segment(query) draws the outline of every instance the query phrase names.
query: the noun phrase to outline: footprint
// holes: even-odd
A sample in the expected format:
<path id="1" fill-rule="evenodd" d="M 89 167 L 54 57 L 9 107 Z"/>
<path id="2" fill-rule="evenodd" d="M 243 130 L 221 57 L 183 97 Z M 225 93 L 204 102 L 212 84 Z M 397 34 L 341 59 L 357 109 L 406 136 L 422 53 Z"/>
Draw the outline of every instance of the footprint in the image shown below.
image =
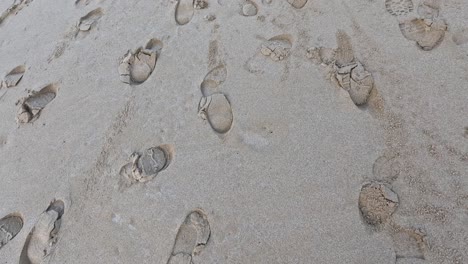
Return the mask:
<path id="1" fill-rule="evenodd" d="M 292 37 L 289 35 L 285 34 L 283 35 L 279 35 L 271 38 L 267 41 L 262 44 L 261 49 L 261 53 L 265 56 L 269 57 L 274 61 L 279 61 L 283 60 L 289 56 L 291 48 L 292 48 Z"/>
<path id="2" fill-rule="evenodd" d="M 231 106 L 229 101 L 223 93 L 217 93 L 211 95 L 207 97 L 203 96 L 200 101 L 199 106 L 199 114 L 202 119 L 207 120 L 214 131 L 220 134 L 225 134 L 231 130 L 233 122 L 233 114 Z"/>
<path id="3" fill-rule="evenodd" d="M 414 6 L 412 0 L 386 0 L 385 3 L 386 10 L 392 15 L 397 16 L 403 16 L 407 15 L 414 10 Z"/>
<path id="4" fill-rule="evenodd" d="M 0 219 L 0 249 L 10 241 L 20 232 L 23 226 L 23 221 L 21 217 L 14 215 L 9 215 Z"/>
<path id="5" fill-rule="evenodd" d="M 377 182 L 371 182 L 363 185 L 359 196 L 358 206 L 362 216 L 366 223 L 373 226 L 379 226 L 387 222 L 391 216 L 398 206 L 399 202 L 398 196 L 388 187 L 385 184 Z"/>
<path id="6" fill-rule="evenodd" d="M 4 79 L 4 86 L 6 86 L 6 88 L 15 87 L 21 80 L 26 70 L 26 69 L 24 65 L 21 65 L 16 67 L 7 74 Z"/>
<path id="7" fill-rule="evenodd" d="M 447 27 L 447 26 L 444 20 L 438 19 L 435 20 L 418 18 L 408 20 L 404 21 L 399 24 L 400 29 L 404 37 L 409 40 L 416 42 L 417 46 L 421 49 L 425 51 L 429 51 L 433 49 L 439 45 L 443 41 Z"/>
<path id="8" fill-rule="evenodd" d="M 287 2 L 297 9 L 300 9 L 304 7 L 308 1 L 309 0 L 287 0 Z"/>
<path id="9" fill-rule="evenodd" d="M 25 7 L 29 5 L 33 0 L 13 0 L 13 2 L 0 16 L 0 25 L 11 15 L 15 15 L 19 12 Z"/>
<path id="10" fill-rule="evenodd" d="M 161 146 L 149 148 L 142 153 L 137 152 L 133 153 L 130 157 L 131 161 L 122 167 L 119 174 L 120 174 L 121 178 L 119 185 L 119 189 L 122 191 L 127 188 L 134 184 L 139 182 L 143 183 L 151 180 L 155 178 L 158 174 L 169 166 L 173 158 L 173 148 L 168 145 L 161 145 Z"/>
<path id="11" fill-rule="evenodd" d="M 196 210 L 189 213 L 179 228 L 172 251 L 171 255 L 168 260 L 167 264 L 175 264 L 182 263 L 191 264 L 193 263 L 192 259 L 194 255 L 198 255 L 207 244 L 211 234 L 210 226 L 206 215 L 200 210 Z"/>
<path id="12" fill-rule="evenodd" d="M 367 71 L 360 61 L 356 60 L 354 54 L 351 39 L 344 31 L 338 30 L 336 34 L 337 48 L 333 49 L 321 47 L 315 48 L 309 48 L 307 51 L 307 57 L 315 62 L 315 64 L 321 64 L 327 66 L 329 73 L 329 78 L 335 81 L 338 85 L 349 93 L 351 99 L 356 106 L 361 106 L 367 103 L 374 86 L 374 80 L 371 73 Z"/>
<path id="13" fill-rule="evenodd" d="M 397 225 L 393 225 L 390 229 L 391 236 L 393 240 L 395 253 L 397 260 L 401 259 L 414 260 L 424 260 L 424 251 L 426 247 L 425 234 L 422 230 L 414 229 L 403 228 Z"/>
<path id="14" fill-rule="evenodd" d="M 242 9 L 242 15 L 245 16 L 254 16 L 258 13 L 258 9 L 257 5 L 253 2 L 249 0 L 243 0 Z"/>
<path id="15" fill-rule="evenodd" d="M 184 25 L 188 24 L 191 20 L 194 14 L 194 0 L 178 0 L 176 7 L 175 14 L 175 19 L 177 24 L 180 25 Z"/>
<path id="16" fill-rule="evenodd" d="M 219 65 L 213 69 L 205 76 L 200 88 L 201 88 L 202 95 L 206 97 L 212 94 L 219 92 L 218 87 L 223 83 L 224 83 L 227 77 L 227 70 L 225 66 L 223 65 Z"/>
<path id="17" fill-rule="evenodd" d="M 86 15 L 80 18 L 78 25 L 79 31 L 82 32 L 86 32 L 92 29 L 100 18 L 103 16 L 103 10 L 100 8 L 98 8 L 91 11 Z"/>
<path id="18" fill-rule="evenodd" d="M 39 116 L 41 112 L 51 101 L 55 99 L 56 95 L 57 95 L 58 89 L 57 85 L 53 84 L 49 84 L 43 88 L 38 92 L 33 92 L 33 94 L 26 98 L 21 99 L 19 102 L 21 105 L 17 115 L 17 119 L 18 123 L 27 123 L 35 121 Z"/>
<path id="19" fill-rule="evenodd" d="M 59 200 L 54 200 L 45 211 L 40 215 L 38 220 L 28 236 L 22 251 L 20 259 L 20 264 L 36 264 L 43 263 L 46 258 L 52 253 L 58 241 L 58 237 L 65 208 L 63 201 Z"/>
<path id="20" fill-rule="evenodd" d="M 124 56 L 120 63 L 118 70 L 120 76 L 120 80 L 125 83 L 138 85 L 146 81 L 154 70 L 158 57 L 160 56 L 163 45 L 161 41 L 157 39 L 152 39 L 146 44 L 145 48 L 141 47 L 134 51 L 128 51 Z"/>
<path id="21" fill-rule="evenodd" d="M 425 19 L 436 19 L 439 15 L 440 6 L 438 0 L 422 0 L 418 6 L 417 12 L 419 16 Z"/>

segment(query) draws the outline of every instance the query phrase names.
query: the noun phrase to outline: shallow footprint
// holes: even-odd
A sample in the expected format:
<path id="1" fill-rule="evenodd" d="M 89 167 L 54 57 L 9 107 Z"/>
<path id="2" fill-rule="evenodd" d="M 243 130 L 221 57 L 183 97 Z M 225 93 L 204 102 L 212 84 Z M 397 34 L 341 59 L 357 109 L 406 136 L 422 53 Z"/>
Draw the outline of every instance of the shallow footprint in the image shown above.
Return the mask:
<path id="1" fill-rule="evenodd" d="M 103 15 L 103 11 L 101 8 L 97 8 L 97 9 L 91 11 L 86 15 L 80 18 L 78 25 L 78 27 L 81 32 L 85 32 L 91 30 L 91 29 L 102 16 Z"/>
<path id="2" fill-rule="evenodd" d="M 396 209 L 399 203 L 398 196 L 388 187 L 385 184 L 376 182 L 364 184 L 361 190 L 359 197 L 358 205 L 362 216 L 367 224 L 374 226 L 378 226 L 383 224 L 387 222 L 392 214 Z"/>
<path id="3" fill-rule="evenodd" d="M 54 100 L 58 91 L 58 87 L 54 84 L 50 84 L 41 89 L 39 92 L 33 92 L 33 94 L 28 97 L 24 99 L 20 100 L 21 105 L 17 115 L 17 119 L 18 123 L 28 123 L 33 121 L 37 119 L 44 108 L 53 100 Z"/>
<path id="4" fill-rule="evenodd" d="M 374 85 L 374 80 L 371 74 L 367 71 L 365 69 L 360 62 L 357 62 L 357 66 L 351 70 L 350 80 L 350 87 L 348 91 L 349 95 L 353 102 L 357 106 L 361 106 L 367 103 Z"/>
<path id="5" fill-rule="evenodd" d="M 132 84 L 140 84 L 146 81 L 152 73 L 154 71 L 158 57 L 160 56 L 163 45 L 161 41 L 157 39 L 152 39 L 146 44 L 145 48 L 141 47 L 134 51 L 129 50 L 121 61 L 119 65 L 118 71 L 120 75 L 120 80 L 125 83 Z"/>
<path id="6" fill-rule="evenodd" d="M 65 206 L 62 200 L 54 200 L 45 211 L 40 215 L 38 220 L 28 236 L 22 251 L 20 259 L 20 264 L 41 264 L 48 257 L 55 248 L 57 242 L 63 214 L 64 214 Z"/>
<path id="7" fill-rule="evenodd" d="M 176 7 L 175 14 L 175 19 L 177 24 L 180 25 L 184 25 L 188 24 L 191 20 L 194 14 L 194 0 L 178 0 Z"/>
<path id="8" fill-rule="evenodd" d="M 0 249 L 15 237 L 21 230 L 23 226 L 23 221 L 21 217 L 14 215 L 9 215 L 0 219 Z"/>
<path id="9" fill-rule="evenodd" d="M 211 95 L 207 97 L 203 96 L 200 101 L 199 106 L 199 114 L 201 118 L 208 121 L 210 125 L 214 131 L 220 134 L 225 134 L 231 130 L 233 122 L 233 114 L 231 106 L 229 101 L 224 94 L 220 93 L 216 93 Z"/>
<path id="10" fill-rule="evenodd" d="M 260 50 L 263 55 L 269 57 L 274 61 L 279 61 L 283 60 L 289 56 L 291 48 L 292 48 L 292 37 L 289 35 L 285 34 L 283 35 L 279 35 L 271 38 L 267 41 L 263 43 Z"/>
<path id="11" fill-rule="evenodd" d="M 249 0 L 244 0 L 243 4 L 242 5 L 242 15 L 245 16 L 255 16 L 258 12 L 258 8 L 255 3 Z"/>
<path id="12" fill-rule="evenodd" d="M 414 7 L 412 0 L 386 0 L 385 3 L 386 10 L 392 15 L 397 16 L 402 16 L 407 15 L 411 12 L 413 11 Z"/>
<path id="13" fill-rule="evenodd" d="M 191 264 L 193 256 L 199 254 L 206 245 L 211 235 L 211 229 L 206 215 L 200 210 L 196 210 L 188 214 L 178 230 L 171 255 L 168 260 L 167 264 L 179 264 L 177 263 Z"/>
<path id="14" fill-rule="evenodd" d="M 290 4 L 294 7 L 298 9 L 299 9 L 303 8 L 308 1 L 309 0 L 287 0 L 289 4 Z"/>
<path id="15" fill-rule="evenodd" d="M 444 39 L 447 26 L 444 20 L 440 19 L 433 20 L 416 18 L 416 19 L 407 20 L 400 23 L 399 26 L 402 33 L 405 38 L 412 41 L 415 41 L 419 48 L 425 51 L 429 51 L 433 49 L 439 45 Z"/>
<path id="16" fill-rule="evenodd" d="M 20 82 L 26 70 L 25 66 L 23 65 L 21 65 L 16 67 L 7 74 L 4 79 L 4 84 L 5 84 L 7 88 L 14 87 Z"/>
<path id="17" fill-rule="evenodd" d="M 153 147 L 145 150 L 143 153 L 135 152 L 130 156 L 131 161 L 122 167 L 120 171 L 121 180 L 119 184 L 120 191 L 127 188 L 134 184 L 139 182 L 143 183 L 151 180 L 155 178 L 158 174 L 169 166 L 172 160 L 173 156 L 173 152 L 172 148 L 168 145 L 162 145 L 157 147 Z"/>

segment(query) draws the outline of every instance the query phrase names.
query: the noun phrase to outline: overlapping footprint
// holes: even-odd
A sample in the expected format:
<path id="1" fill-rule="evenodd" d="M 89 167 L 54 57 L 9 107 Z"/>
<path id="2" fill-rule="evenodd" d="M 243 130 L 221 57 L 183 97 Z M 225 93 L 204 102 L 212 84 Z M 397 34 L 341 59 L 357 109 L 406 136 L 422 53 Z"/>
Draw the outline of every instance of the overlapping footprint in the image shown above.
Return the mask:
<path id="1" fill-rule="evenodd" d="M 138 85 L 144 83 L 149 77 L 155 69 L 157 60 L 161 53 L 163 47 L 163 43 L 158 39 L 154 38 L 149 40 L 145 47 L 141 47 L 133 51 L 129 50 L 124 56 L 119 65 L 118 70 L 120 76 L 120 80 L 125 83 L 130 84 Z"/>
<path id="2" fill-rule="evenodd" d="M 199 116 L 203 119 L 208 121 L 212 129 L 218 134 L 223 135 L 231 130 L 233 122 L 233 114 L 231 105 L 225 94 L 219 91 L 219 86 L 227 79 L 227 71 L 225 65 L 219 65 L 210 71 L 205 77 L 200 87 L 202 94 L 198 110 Z"/>
<path id="3" fill-rule="evenodd" d="M 54 200 L 42 214 L 40 215 L 38 220 L 26 240 L 20 258 L 20 264 L 39 264 L 44 262 L 53 252 L 58 241 L 60 226 L 61 228 L 62 217 L 65 211 L 65 205 L 63 201 L 59 200 Z"/>

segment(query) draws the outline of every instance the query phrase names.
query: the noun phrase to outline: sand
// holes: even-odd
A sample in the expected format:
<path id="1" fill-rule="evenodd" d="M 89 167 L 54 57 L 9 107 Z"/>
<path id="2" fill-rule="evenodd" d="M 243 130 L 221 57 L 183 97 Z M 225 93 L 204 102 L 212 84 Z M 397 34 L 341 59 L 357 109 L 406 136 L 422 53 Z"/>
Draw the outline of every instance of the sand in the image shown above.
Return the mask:
<path id="1" fill-rule="evenodd" d="M 410 263 L 468 263 L 468 2 L 458 0 L 207 0 L 150 0 L 128 1 L 106 0 L 0 0 L 0 180 L 0 263 Z"/>

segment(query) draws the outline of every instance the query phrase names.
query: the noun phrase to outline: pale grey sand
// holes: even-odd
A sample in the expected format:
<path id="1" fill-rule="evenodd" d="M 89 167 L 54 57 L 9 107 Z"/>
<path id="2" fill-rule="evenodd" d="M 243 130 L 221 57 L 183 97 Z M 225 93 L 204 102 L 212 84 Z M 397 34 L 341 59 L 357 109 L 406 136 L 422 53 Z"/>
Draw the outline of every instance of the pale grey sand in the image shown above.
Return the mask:
<path id="1" fill-rule="evenodd" d="M 54 241 L 47 249 L 46 263 L 165 263 L 171 262 L 221 263 L 468 263 L 468 40 L 468 1 L 392 0 L 249 0 L 167 1 L 67 0 L 0 0 L 0 53 L 0 80 L 4 80 L 17 66 L 24 66 L 24 75 L 10 77 L 15 86 L 0 85 L 0 219 L 13 215 L 22 221 L 21 230 L 0 248 L 0 263 L 26 263 L 24 253 L 34 227 L 40 225 L 51 229 L 59 214 L 46 208 L 55 199 L 63 201 L 64 212 L 60 219 L 60 231 L 40 241 Z M 121 167 L 132 162 L 130 156 L 161 146 L 169 148 L 168 155 L 147 155 L 149 168 L 122 189 Z M 31 122 L 21 122 L 19 116 L 26 98 L 39 98 Z M 335 59 L 343 41 L 347 35 L 352 48 L 352 56 Z M 54 96 L 33 97 L 44 87 L 53 87 Z M 370 182 L 375 190 L 368 192 L 360 207 L 361 190 L 368 188 Z M 129 50 L 138 56 L 120 66 Z M 16 12 L 4 13 L 14 3 Z M 173 250 L 183 245 L 182 255 Z M 162 166 L 167 157 L 171 164 Z M 402 30 L 400 24 L 411 23 Z M 362 85 L 354 94 L 351 89 Z"/>

